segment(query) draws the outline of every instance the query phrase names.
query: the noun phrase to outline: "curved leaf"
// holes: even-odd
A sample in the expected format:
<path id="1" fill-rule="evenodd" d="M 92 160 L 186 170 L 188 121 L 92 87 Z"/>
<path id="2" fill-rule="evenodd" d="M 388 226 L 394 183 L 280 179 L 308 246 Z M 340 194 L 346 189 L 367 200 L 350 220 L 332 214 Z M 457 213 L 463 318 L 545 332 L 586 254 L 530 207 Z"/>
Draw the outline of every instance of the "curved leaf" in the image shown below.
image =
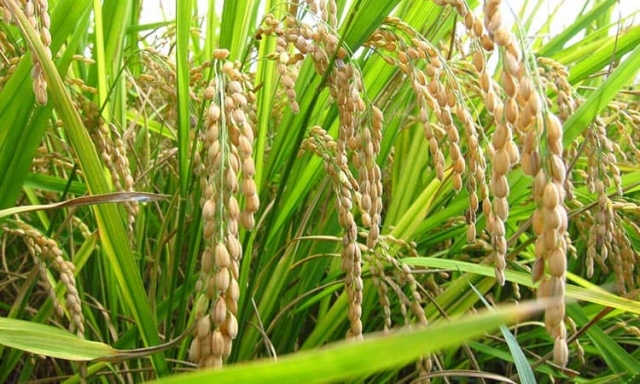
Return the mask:
<path id="1" fill-rule="evenodd" d="M 257 379 L 262 383 L 322 383 L 352 379 L 361 375 L 370 374 L 380 370 L 401 366 L 431 352 L 454 346 L 493 330 L 501 325 L 520 321 L 543 308 L 543 303 L 539 302 L 504 307 L 495 311 L 487 311 L 477 316 L 468 315 L 448 322 L 443 322 L 421 329 L 402 329 L 389 335 L 380 334 L 369 336 L 362 342 L 343 341 L 320 349 L 301 352 L 281 358 L 277 361 L 264 360 L 245 364 L 238 364 L 222 370 L 203 371 L 162 379 L 156 382 L 166 384 L 189 383 L 255 383 Z"/>
<path id="2" fill-rule="evenodd" d="M 106 344 L 82 339 L 62 329 L 47 325 L 22 320 L 5 318 L 0 317 L 0 344 L 35 354 L 75 361 L 88 361 L 117 355 L 117 351 Z"/>

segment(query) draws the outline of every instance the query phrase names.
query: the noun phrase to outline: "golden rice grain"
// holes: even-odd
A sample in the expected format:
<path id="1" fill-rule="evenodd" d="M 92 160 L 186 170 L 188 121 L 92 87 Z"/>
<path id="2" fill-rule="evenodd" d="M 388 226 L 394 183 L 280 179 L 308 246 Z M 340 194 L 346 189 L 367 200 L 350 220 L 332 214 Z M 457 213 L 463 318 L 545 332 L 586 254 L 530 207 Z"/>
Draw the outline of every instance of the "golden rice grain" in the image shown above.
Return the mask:
<path id="1" fill-rule="evenodd" d="M 225 339 L 223 334 L 218 328 L 212 332 L 209 341 L 211 354 L 214 356 L 222 356 L 224 353 Z M 211 362 L 207 366 L 215 366 L 215 363 Z"/>
<path id="2" fill-rule="evenodd" d="M 509 186 L 507 178 L 503 175 L 494 174 L 491 179 L 490 184 L 490 188 L 493 195 L 497 198 L 506 198 L 509 193 Z"/>
<path id="3" fill-rule="evenodd" d="M 494 172 L 498 175 L 506 175 L 510 169 L 511 165 L 510 157 L 508 153 L 505 149 L 499 149 L 494 152 L 493 158 L 493 168 Z"/>
<path id="4" fill-rule="evenodd" d="M 224 297 L 218 296 L 215 300 L 214 304 L 210 311 L 210 316 L 211 320 L 215 326 L 220 326 L 224 321 L 227 315 L 227 306 Z"/>

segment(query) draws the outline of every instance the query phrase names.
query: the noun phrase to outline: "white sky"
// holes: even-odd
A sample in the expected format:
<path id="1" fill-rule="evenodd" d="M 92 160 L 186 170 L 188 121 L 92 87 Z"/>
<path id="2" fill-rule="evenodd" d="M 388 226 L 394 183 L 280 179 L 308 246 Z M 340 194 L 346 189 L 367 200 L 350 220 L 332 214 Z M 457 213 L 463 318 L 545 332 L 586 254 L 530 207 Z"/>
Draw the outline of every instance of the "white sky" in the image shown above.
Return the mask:
<path id="1" fill-rule="evenodd" d="M 524 3 L 529 5 L 524 14 L 524 19 L 527 19 L 537 3 L 543 1 L 541 8 L 538 12 L 530 30 L 531 34 L 540 32 L 551 37 L 558 33 L 571 24 L 584 5 L 588 3 L 592 4 L 600 0 L 503 0 L 504 9 L 502 13 L 507 23 L 513 24 L 514 20 L 513 15 L 509 8 L 516 13 L 520 13 Z M 143 7 L 140 22 L 144 24 L 175 19 L 175 0 L 143 0 Z M 637 12 L 631 22 L 624 23 L 619 27 L 624 28 L 631 24 L 638 25 L 640 21 L 640 0 L 618 0 L 612 18 L 622 17 Z M 548 15 L 552 15 L 557 8 L 559 9 L 557 14 L 552 20 L 549 30 L 540 30 L 546 21 Z M 196 0 L 201 14 L 207 11 L 208 0 Z M 217 1 L 216 5 L 221 9 L 223 1 Z M 615 34 L 615 30 L 611 30 L 611 35 Z"/>
<path id="2" fill-rule="evenodd" d="M 539 31 L 546 21 L 545 15 L 553 15 L 557 9 L 557 14 L 553 17 L 550 30 L 545 32 L 553 36 L 561 31 L 573 23 L 577 14 L 581 11 L 585 4 L 590 3 L 592 4 L 600 0 L 593 1 L 579 0 L 540 0 L 536 1 L 514 0 L 503 0 L 503 2 L 509 5 L 516 13 L 520 13 L 524 4 L 528 2 L 528 6 L 524 14 L 524 19 L 528 18 L 538 1 L 543 1 L 543 5 L 539 11 L 537 16 L 532 25 L 531 32 Z M 640 11 L 640 0 L 618 0 L 616 5 L 612 14 L 612 19 L 624 18 L 625 16 Z M 637 25 L 640 21 L 640 14 L 635 14 L 633 24 Z M 502 12 L 505 18 L 509 17 L 509 23 L 514 23 L 509 12 Z M 628 27 L 629 21 L 625 24 L 621 25 L 621 28 Z"/>
<path id="3" fill-rule="evenodd" d="M 557 7 L 561 7 L 558 15 L 552 21 L 550 33 L 554 34 L 571 24 L 575 16 L 587 2 L 593 3 L 594 0 L 589 1 L 585 0 L 536 0 L 531 1 L 519 0 L 503 0 L 504 5 L 507 5 L 517 13 L 521 11 L 523 4 L 528 3 L 529 5 L 525 15 L 528 15 L 538 1 L 543 1 L 542 9 L 538 13 L 539 16 L 533 26 L 533 31 L 537 30 L 543 25 L 546 20 L 543 16 L 552 14 Z M 143 9 L 141 17 L 141 24 L 175 19 L 175 0 L 143 0 Z M 640 0 L 618 0 L 618 4 L 614 13 L 614 18 L 617 15 L 623 16 L 640 11 Z M 196 0 L 200 10 L 206 11 L 208 0 Z M 502 14 L 511 22 L 510 17 L 510 12 L 505 9 Z M 636 15 L 634 24 L 640 23 L 640 15 Z M 217 4 L 221 7 L 223 2 L 218 0 Z"/>

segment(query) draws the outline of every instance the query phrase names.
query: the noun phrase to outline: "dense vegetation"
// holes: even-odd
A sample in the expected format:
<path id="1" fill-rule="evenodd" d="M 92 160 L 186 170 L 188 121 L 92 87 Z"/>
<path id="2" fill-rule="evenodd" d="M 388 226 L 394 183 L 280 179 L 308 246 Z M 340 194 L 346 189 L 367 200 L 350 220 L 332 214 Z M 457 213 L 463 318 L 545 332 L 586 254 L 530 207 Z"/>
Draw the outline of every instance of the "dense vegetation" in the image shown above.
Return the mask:
<path id="1" fill-rule="evenodd" d="M 177 1 L 176 17 L 142 25 L 140 1 L 38 0 L 1 0 L 0 48 L 0 381 L 211 382 L 449 381 L 550 382 L 567 379 L 573 382 L 632 382 L 634 372 L 640 372 L 638 278 L 640 164 L 640 102 L 637 75 L 640 68 L 640 26 L 633 23 L 638 14 L 620 15 L 613 0 L 574 2 L 575 19 L 558 35 L 548 35 L 551 22 L 566 16 L 537 2 L 522 10 L 510 9 L 508 1 L 246 0 L 215 2 Z M 539 31 L 531 26 L 542 16 L 546 22 Z M 176 373 L 217 366 L 185 376 Z"/>

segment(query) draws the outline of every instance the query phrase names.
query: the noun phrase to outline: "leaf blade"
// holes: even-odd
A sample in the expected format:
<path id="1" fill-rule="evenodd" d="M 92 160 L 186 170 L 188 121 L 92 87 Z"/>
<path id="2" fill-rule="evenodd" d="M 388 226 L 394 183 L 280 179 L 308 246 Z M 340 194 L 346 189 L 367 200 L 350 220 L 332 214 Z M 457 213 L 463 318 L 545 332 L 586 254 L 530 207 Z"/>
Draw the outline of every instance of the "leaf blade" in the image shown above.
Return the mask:
<path id="1" fill-rule="evenodd" d="M 106 344 L 82 339 L 64 330 L 47 325 L 23 320 L 0 317 L 0 344 L 35 354 L 74 361 L 88 361 L 117 355 L 117 351 Z"/>
<path id="2" fill-rule="evenodd" d="M 415 331 L 405 329 L 389 335 L 376 335 L 356 343 L 345 341 L 320 349 L 300 352 L 281 358 L 276 362 L 263 360 L 246 364 L 238 364 L 222 370 L 204 371 L 159 380 L 157 383 L 169 384 L 182 383 L 253 383 L 259 376 L 261 383 L 298 383 L 302 381 L 309 383 L 318 383 L 345 380 L 389 368 L 401 366 L 412 361 L 421 356 L 440 349 L 453 346 L 497 328 L 502 324 L 513 322 L 542 309 L 541 303 L 525 303 L 517 307 L 511 306 L 499 309 L 494 312 L 486 312 L 479 316 L 465 316 L 450 322 L 443 322 Z"/>

